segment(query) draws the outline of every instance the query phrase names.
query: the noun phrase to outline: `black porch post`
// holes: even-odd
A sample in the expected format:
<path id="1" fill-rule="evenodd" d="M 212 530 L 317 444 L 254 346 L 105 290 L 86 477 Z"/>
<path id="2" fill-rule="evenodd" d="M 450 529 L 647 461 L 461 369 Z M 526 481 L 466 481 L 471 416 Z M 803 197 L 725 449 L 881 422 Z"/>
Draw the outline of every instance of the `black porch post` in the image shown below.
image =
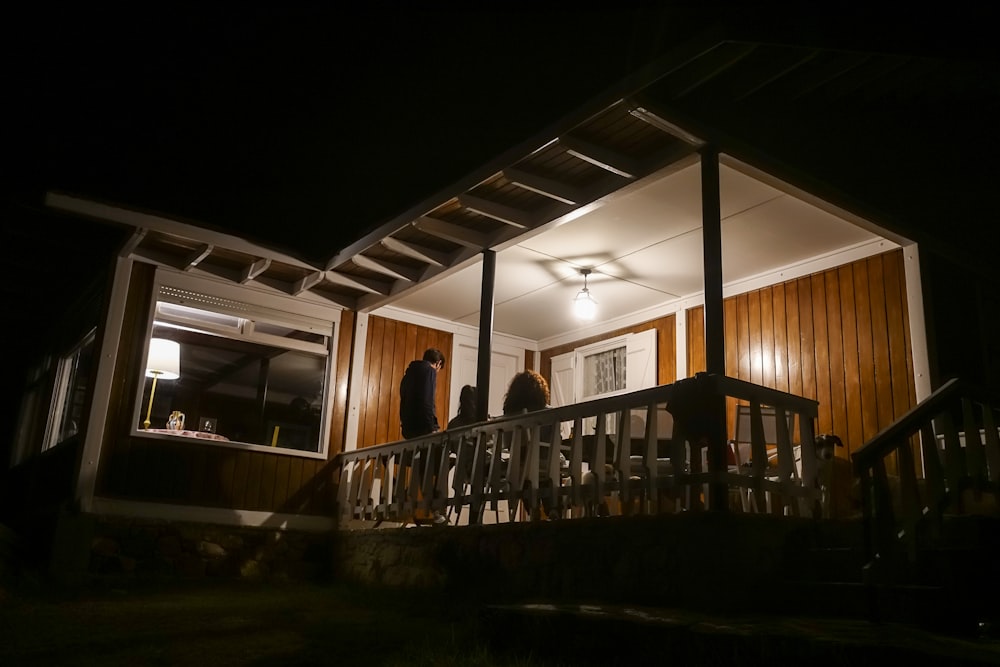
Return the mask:
<path id="1" fill-rule="evenodd" d="M 709 375 L 725 376 L 725 339 L 722 279 L 721 216 L 718 152 L 716 148 L 710 145 L 701 148 L 701 171 L 703 235 L 705 340 L 706 370 Z M 715 418 L 708 421 L 713 426 L 712 432 L 706 434 L 709 471 L 718 473 L 726 470 L 725 396 L 710 395 L 706 397 L 711 403 L 707 408 Z M 710 485 L 708 510 L 725 510 L 728 506 L 728 487 L 723 481 Z"/>
<path id="2" fill-rule="evenodd" d="M 477 415 L 480 420 L 485 419 L 489 409 L 490 379 L 494 306 L 494 297 L 496 258 L 496 252 L 490 249 L 483 249 L 483 256 L 479 331 L 477 369 Z"/>

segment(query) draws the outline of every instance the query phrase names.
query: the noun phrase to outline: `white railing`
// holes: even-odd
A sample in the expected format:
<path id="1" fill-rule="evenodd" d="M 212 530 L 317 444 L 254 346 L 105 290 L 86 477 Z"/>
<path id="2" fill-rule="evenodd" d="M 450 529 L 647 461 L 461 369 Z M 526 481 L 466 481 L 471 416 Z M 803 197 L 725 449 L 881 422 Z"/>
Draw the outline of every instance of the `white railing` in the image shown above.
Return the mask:
<path id="1" fill-rule="evenodd" d="M 339 456 L 340 476 L 338 510 L 342 527 L 423 522 L 419 517 L 444 516 L 454 525 L 607 515 L 641 514 L 706 510 L 767 511 L 804 516 L 819 514 L 820 488 L 813 447 L 817 402 L 726 377 L 699 374 L 695 378 L 608 398 L 497 419 L 422 437 L 343 453 Z M 750 464 L 740 466 L 727 463 L 726 397 L 750 405 L 751 423 Z M 777 427 L 777 442 L 766 443 L 761 406 L 773 406 Z"/>

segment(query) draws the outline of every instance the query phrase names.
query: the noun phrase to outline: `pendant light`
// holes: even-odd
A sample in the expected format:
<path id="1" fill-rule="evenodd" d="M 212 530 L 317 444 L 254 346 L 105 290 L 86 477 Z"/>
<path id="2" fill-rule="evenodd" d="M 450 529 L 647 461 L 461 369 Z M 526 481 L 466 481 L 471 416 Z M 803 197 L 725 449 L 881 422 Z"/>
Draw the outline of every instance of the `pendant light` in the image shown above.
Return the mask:
<path id="1" fill-rule="evenodd" d="M 573 301 L 573 311 L 577 319 L 584 320 L 592 320 L 596 315 L 596 302 L 590 294 L 587 284 L 587 277 L 591 274 L 591 269 L 581 269 L 580 272 L 584 278 L 584 286 L 576 296 Z"/>

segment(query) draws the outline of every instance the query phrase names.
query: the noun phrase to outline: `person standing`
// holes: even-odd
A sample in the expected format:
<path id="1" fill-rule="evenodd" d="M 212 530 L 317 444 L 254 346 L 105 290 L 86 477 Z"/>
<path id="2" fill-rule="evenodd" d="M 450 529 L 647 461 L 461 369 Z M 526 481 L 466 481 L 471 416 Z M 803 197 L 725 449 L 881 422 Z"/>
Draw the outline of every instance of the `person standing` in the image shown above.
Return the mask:
<path id="1" fill-rule="evenodd" d="M 421 360 L 414 360 L 408 365 L 400 384 L 400 422 L 403 438 L 412 438 L 440 431 L 437 418 L 435 401 L 437 372 L 444 368 L 445 358 L 441 351 L 435 348 L 430 348 L 425 351 Z"/>
<path id="2" fill-rule="evenodd" d="M 445 358 L 442 352 L 435 348 L 427 348 L 420 360 L 414 360 L 408 366 L 400 383 L 400 424 L 403 437 L 409 439 L 438 432 L 440 429 L 436 414 L 436 374 L 445 366 Z M 440 458 L 440 452 L 436 451 L 432 453 L 428 450 L 422 454 L 430 465 L 430 488 L 436 489 L 436 472 Z M 425 477 L 424 465 L 419 461 L 419 452 L 413 459 L 413 474 L 423 481 Z M 447 518 L 438 510 L 433 510 L 429 521 L 434 525 L 444 525 L 448 523 Z M 425 521 L 415 518 L 416 525 L 421 525 Z"/>

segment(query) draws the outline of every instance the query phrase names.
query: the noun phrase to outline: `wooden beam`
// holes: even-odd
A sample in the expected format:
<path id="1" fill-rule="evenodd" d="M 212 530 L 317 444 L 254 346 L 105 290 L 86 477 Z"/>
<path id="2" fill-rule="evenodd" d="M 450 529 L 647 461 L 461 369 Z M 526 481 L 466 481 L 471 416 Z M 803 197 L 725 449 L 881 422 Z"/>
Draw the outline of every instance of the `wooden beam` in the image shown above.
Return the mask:
<path id="1" fill-rule="evenodd" d="M 410 282 L 414 282 L 419 279 L 420 271 L 383 260 L 371 258 L 360 254 L 352 258 L 353 263 L 362 268 L 368 269 L 396 279 L 404 280 Z"/>
<path id="2" fill-rule="evenodd" d="M 147 235 L 149 230 L 144 228 L 137 228 L 129 238 L 123 245 L 119 254 L 120 257 L 128 257 L 136 250 Z"/>
<path id="3" fill-rule="evenodd" d="M 559 138 L 559 143 L 565 148 L 568 153 L 601 168 L 626 178 L 635 179 L 645 171 L 639 161 L 613 150 L 576 137 L 564 136 Z"/>
<path id="4" fill-rule="evenodd" d="M 425 247 L 414 243 L 401 241 L 390 236 L 382 239 L 380 243 L 384 247 L 392 251 L 424 262 L 434 266 L 445 266 L 448 262 L 449 258 L 447 253 Z"/>
<path id="5" fill-rule="evenodd" d="M 556 200 L 571 205 L 577 205 L 588 201 L 585 192 L 581 189 L 557 180 L 534 174 L 529 173 L 517 168 L 508 168 L 503 170 L 503 174 L 506 179 L 517 186 Z"/>
<path id="6" fill-rule="evenodd" d="M 457 198 L 460 205 L 479 214 L 521 229 L 529 229 L 535 226 L 534 216 L 529 212 L 469 194 L 460 194 Z"/>
<path id="7" fill-rule="evenodd" d="M 326 280 L 332 283 L 358 290 L 364 292 L 373 294 L 388 295 L 391 293 L 391 286 L 383 282 L 360 278 L 334 270 L 324 271 Z"/>
<path id="8" fill-rule="evenodd" d="M 189 254 L 185 261 L 185 265 L 184 270 L 187 271 L 195 267 L 208 256 L 209 256 L 214 249 L 214 245 L 210 244 L 202 244 Z"/>
<path id="9" fill-rule="evenodd" d="M 271 260 L 267 258 L 261 258 L 244 268 L 239 282 L 242 284 L 246 284 L 255 279 L 269 268 L 271 263 Z"/>
<path id="10" fill-rule="evenodd" d="M 379 294 L 366 294 L 358 297 L 356 309 L 360 312 L 369 312 L 382 306 L 390 304 L 392 300 L 408 290 L 415 288 L 415 284 L 398 281 L 393 287 L 390 294 L 383 295 Z M 447 264 L 440 266 L 429 266 L 420 280 L 420 284 L 427 284 L 450 269 L 478 256 L 482 251 L 474 248 L 461 247 L 455 251 Z"/>
<path id="11" fill-rule="evenodd" d="M 292 291 L 292 295 L 296 296 L 310 289 L 318 284 L 323 280 L 325 273 L 324 271 L 317 271 L 303 277 L 294 283 Z"/>
<path id="12" fill-rule="evenodd" d="M 423 216 L 412 223 L 414 227 L 426 233 L 464 246 L 480 250 L 488 246 L 488 237 L 480 232 L 434 218 Z"/>

